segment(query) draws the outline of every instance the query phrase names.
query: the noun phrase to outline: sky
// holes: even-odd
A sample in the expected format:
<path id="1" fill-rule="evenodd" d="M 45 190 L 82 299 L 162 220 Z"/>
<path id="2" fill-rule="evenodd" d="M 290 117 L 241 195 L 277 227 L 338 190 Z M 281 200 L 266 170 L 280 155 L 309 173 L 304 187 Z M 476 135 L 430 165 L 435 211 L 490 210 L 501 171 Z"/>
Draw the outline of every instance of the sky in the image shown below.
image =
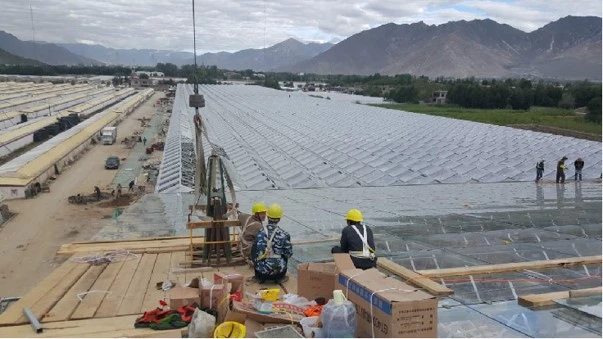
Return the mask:
<path id="1" fill-rule="evenodd" d="M 263 48 L 291 38 L 306 42 L 338 42 L 356 33 L 388 23 L 408 24 L 422 21 L 430 25 L 437 25 L 452 21 L 490 18 L 495 21 L 529 32 L 567 15 L 582 16 L 601 16 L 602 8 L 600 0 L 396 0 L 195 0 L 197 44 L 197 52 L 235 51 L 248 48 Z M 193 51 L 192 0 L 0 0 L 0 28 L 22 39 L 60 43 L 76 43 L 97 44 L 114 48 L 144 48 L 179 51 Z"/>

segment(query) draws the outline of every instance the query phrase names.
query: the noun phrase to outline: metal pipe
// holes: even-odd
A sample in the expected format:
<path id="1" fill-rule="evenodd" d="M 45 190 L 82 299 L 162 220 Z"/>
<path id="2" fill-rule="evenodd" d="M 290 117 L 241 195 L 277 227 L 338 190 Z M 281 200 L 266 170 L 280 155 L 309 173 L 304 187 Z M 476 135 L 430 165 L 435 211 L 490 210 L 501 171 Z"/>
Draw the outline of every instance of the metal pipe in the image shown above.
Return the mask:
<path id="1" fill-rule="evenodd" d="M 24 308 L 23 310 L 24 314 L 28 319 L 36 333 L 42 333 L 43 329 L 40 323 L 36 317 L 33 313 L 29 308 Z"/>

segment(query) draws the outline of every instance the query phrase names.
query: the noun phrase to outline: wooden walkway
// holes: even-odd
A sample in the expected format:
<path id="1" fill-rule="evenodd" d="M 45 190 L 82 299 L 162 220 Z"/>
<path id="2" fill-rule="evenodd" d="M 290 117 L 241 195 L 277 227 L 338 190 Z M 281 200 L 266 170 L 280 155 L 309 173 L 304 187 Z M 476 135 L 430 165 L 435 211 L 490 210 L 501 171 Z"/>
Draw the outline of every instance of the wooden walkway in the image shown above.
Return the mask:
<path id="1" fill-rule="evenodd" d="M 131 255 L 128 260 L 95 266 L 87 263 L 79 263 L 74 260 L 86 253 L 77 253 L 56 269 L 33 289 L 0 315 L 0 337 L 24 337 L 41 336 L 34 332 L 23 312 L 23 308 L 29 307 L 42 324 L 46 335 L 55 337 L 82 336 L 104 337 L 149 336 L 158 332 L 147 329 L 134 329 L 134 319 L 146 311 L 160 306 L 159 301 L 167 297 L 166 292 L 157 289 L 155 284 L 168 280 L 184 285 L 196 277 L 205 277 L 212 281 L 214 272 L 238 273 L 248 277 L 253 277 L 253 271 L 247 266 L 185 270 L 179 264 L 185 261 L 185 252 L 146 253 L 140 250 L 135 254 Z M 296 280 L 291 278 L 283 285 L 277 286 L 287 293 L 296 293 Z M 277 287 L 273 285 L 260 285 L 247 282 L 245 288 L 251 292 L 264 287 Z M 160 332 L 166 336 L 168 332 Z"/>

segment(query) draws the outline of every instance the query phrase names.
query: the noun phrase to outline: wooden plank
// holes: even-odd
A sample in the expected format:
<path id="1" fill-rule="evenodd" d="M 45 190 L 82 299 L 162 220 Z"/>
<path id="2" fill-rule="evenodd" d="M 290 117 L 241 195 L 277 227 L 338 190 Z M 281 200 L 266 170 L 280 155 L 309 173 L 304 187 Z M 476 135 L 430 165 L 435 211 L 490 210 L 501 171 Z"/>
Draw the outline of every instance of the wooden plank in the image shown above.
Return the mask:
<path id="1" fill-rule="evenodd" d="M 537 307 L 553 305 L 555 304 L 554 300 L 565 299 L 570 298 L 572 294 L 577 295 L 585 296 L 594 295 L 599 295 L 603 292 L 601 287 L 597 287 L 595 288 L 581 289 L 577 290 L 537 294 L 526 295 L 518 297 L 518 304 L 523 306 L 530 307 Z"/>
<path id="2" fill-rule="evenodd" d="M 593 296 L 598 295 L 602 295 L 603 291 L 602 287 L 595 287 L 597 288 L 593 288 L 574 290 L 570 290 L 569 293 L 569 298 L 577 298 Z"/>
<path id="3" fill-rule="evenodd" d="M 433 281 L 429 278 L 421 275 L 414 271 L 408 269 L 402 266 L 397 264 L 390 260 L 385 258 L 379 258 L 377 262 L 377 266 L 390 272 L 404 279 L 409 283 L 423 288 L 431 293 L 435 295 L 449 295 L 454 294 L 454 291 L 439 284 Z"/>
<path id="4" fill-rule="evenodd" d="M 101 242 L 85 243 L 75 243 L 62 245 L 57 252 L 57 254 L 66 255 L 77 253 L 82 253 L 101 252 L 117 250 L 128 250 L 134 253 L 142 253 L 152 251 L 158 251 L 162 249 L 170 249 L 166 252 L 187 250 L 190 243 L 190 237 L 175 237 L 173 238 L 166 238 L 154 240 L 139 240 L 133 241 L 129 240 L 123 241 Z M 193 242 L 196 243 L 202 244 L 205 238 L 202 236 L 193 236 Z M 236 235 L 232 233 L 231 238 L 235 241 L 238 239 Z"/>
<path id="5" fill-rule="evenodd" d="M 141 260 L 141 256 L 139 256 L 133 260 L 129 260 L 125 261 L 109 290 L 111 293 L 105 296 L 95 315 L 95 318 L 108 317 L 112 317 L 116 315 L 121 305 L 123 299 L 132 279 Z"/>
<path id="6" fill-rule="evenodd" d="M 13 326 L 0 328 L 0 337 L 95 337 L 99 337 L 109 333 L 116 337 L 126 337 L 132 335 L 139 336 L 150 335 L 158 332 L 151 329 L 134 329 L 134 322 L 139 315 L 130 315 L 132 316 L 105 318 L 101 319 L 94 318 L 90 319 L 47 323 L 43 324 L 44 332 L 37 335 L 33 330 L 31 325 Z"/>
<path id="7" fill-rule="evenodd" d="M 93 242 L 81 242 L 62 245 L 57 252 L 57 254 L 65 255 L 69 255 L 77 253 L 83 253 L 102 252 L 116 250 L 128 250 L 134 253 L 163 253 L 180 251 L 184 251 L 188 249 L 190 244 L 190 239 L 187 235 L 183 237 L 169 237 L 132 240 L 109 241 Z M 292 242 L 293 246 L 320 243 L 338 241 L 339 237 L 328 238 L 315 240 L 301 240 Z M 204 236 L 194 236 L 192 241 L 196 244 L 204 244 Z M 238 239 L 236 234 L 231 234 L 232 241 L 237 243 Z"/>
<path id="8" fill-rule="evenodd" d="M 126 292 L 118 312 L 118 315 L 138 314 L 141 310 L 145 294 L 148 288 L 155 263 L 157 258 L 157 254 L 144 254 L 141 260 Z"/>
<path id="9" fill-rule="evenodd" d="M 79 319 L 92 318 L 103 300 L 107 294 L 98 292 L 100 293 L 92 293 L 85 295 L 82 301 L 71 316 L 71 319 Z M 109 291 L 110 288 L 123 265 L 125 261 L 120 261 L 108 265 L 90 289 L 92 291 Z"/>
<path id="10" fill-rule="evenodd" d="M 241 226 L 240 222 L 237 220 L 214 220 L 210 221 L 202 221 L 188 222 L 187 225 L 187 229 L 194 229 L 209 228 L 216 227 L 237 226 Z"/>
<path id="11" fill-rule="evenodd" d="M 91 265 L 87 264 L 79 264 L 75 263 L 76 265 L 71 271 L 64 276 L 62 278 L 55 286 L 30 307 L 31 310 L 38 320 L 41 320 L 45 315 L 54 305 L 58 303 L 65 294 L 80 278 L 88 269 Z M 29 322 L 27 318 L 22 314 L 16 322 L 16 324 L 25 324 Z"/>
<path id="12" fill-rule="evenodd" d="M 106 267 L 106 265 L 91 266 L 73 286 L 69 290 L 62 298 L 48 313 L 41 322 L 62 321 L 68 320 L 80 302 L 77 296 L 80 293 L 87 292 L 97 279 Z"/>
<path id="13" fill-rule="evenodd" d="M 139 312 L 142 313 L 155 308 L 159 306 L 159 300 L 165 299 L 166 295 L 165 291 L 156 289 L 156 284 L 167 280 L 170 273 L 171 253 L 161 253 L 163 254 L 158 254 L 148 286 L 147 290 L 144 296 L 144 300 L 141 308 Z"/>
<path id="14" fill-rule="evenodd" d="M 494 273 L 514 271 L 520 271 L 526 269 L 533 269 L 553 267 L 559 267 L 592 264 L 602 264 L 602 256 L 598 256 L 592 256 L 565 258 L 561 259 L 532 261 L 516 263 L 510 263 L 491 265 L 483 265 L 468 267 L 463 267 L 443 269 L 427 270 L 420 270 L 416 272 L 422 275 L 429 277 L 443 277 L 465 275 L 487 274 Z"/>
<path id="15" fill-rule="evenodd" d="M 0 315 L 0 325 L 7 325 L 16 324 L 18 320 L 22 317 L 23 312 L 23 308 L 27 307 L 30 308 L 40 299 L 51 291 L 52 291 L 55 286 L 60 283 L 68 273 L 80 264 L 78 264 L 68 260 L 56 269 L 49 275 L 37 284 L 35 288 L 30 291 L 22 298 L 13 304 Z"/>

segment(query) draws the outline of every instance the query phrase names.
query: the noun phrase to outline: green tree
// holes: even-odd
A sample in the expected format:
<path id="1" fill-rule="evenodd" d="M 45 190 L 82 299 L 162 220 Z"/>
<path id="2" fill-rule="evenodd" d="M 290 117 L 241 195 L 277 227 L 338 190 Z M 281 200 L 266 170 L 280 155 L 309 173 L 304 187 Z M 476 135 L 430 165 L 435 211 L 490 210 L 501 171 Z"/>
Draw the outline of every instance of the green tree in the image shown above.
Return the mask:
<path id="1" fill-rule="evenodd" d="M 600 96 L 598 97 L 592 98 L 588 103 L 587 108 L 588 106 L 588 112 L 585 118 L 588 121 L 594 122 L 600 124 L 601 124 L 602 120 L 602 97 Z"/>

